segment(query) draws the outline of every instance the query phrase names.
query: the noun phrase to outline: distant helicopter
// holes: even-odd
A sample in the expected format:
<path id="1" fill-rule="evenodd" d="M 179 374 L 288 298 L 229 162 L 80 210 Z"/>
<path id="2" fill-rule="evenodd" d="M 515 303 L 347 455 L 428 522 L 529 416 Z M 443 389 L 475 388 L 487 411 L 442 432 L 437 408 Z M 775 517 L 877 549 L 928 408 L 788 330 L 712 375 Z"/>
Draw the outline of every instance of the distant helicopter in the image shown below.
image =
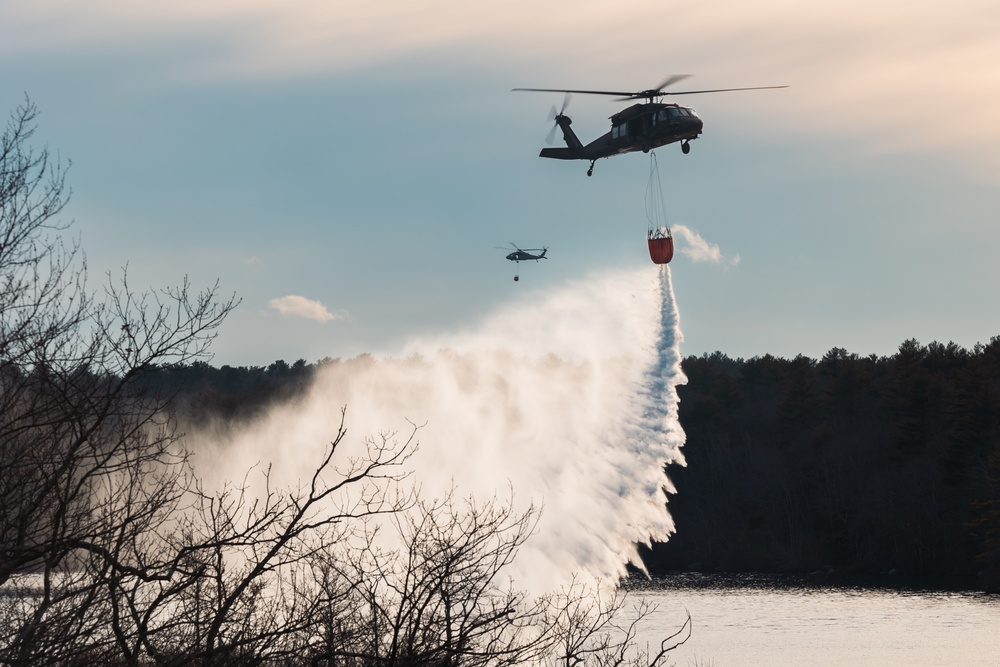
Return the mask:
<path id="1" fill-rule="evenodd" d="M 515 250 L 506 255 L 506 259 L 518 263 L 522 261 L 546 259 L 547 247 L 540 249 L 522 249 L 511 242 L 510 244 Z M 514 279 L 515 282 L 519 281 L 519 275 L 515 274 Z M 506 250 L 508 248 L 498 247 L 498 249 Z M 531 254 L 533 253 L 541 253 L 539 254 Z"/>
<path id="2" fill-rule="evenodd" d="M 546 255 L 547 247 L 543 247 L 542 249 L 530 249 L 524 250 L 511 243 L 510 245 L 515 248 L 515 251 L 510 253 L 506 256 L 506 259 L 516 262 L 531 260 L 547 259 Z M 534 252 L 541 252 L 535 256 Z"/>
<path id="3" fill-rule="evenodd" d="M 542 148 L 539 157 L 568 160 L 590 160 L 587 176 L 591 176 L 597 159 L 640 150 L 645 153 L 664 145 L 680 141 L 683 154 L 690 153 L 690 141 L 695 139 L 702 133 L 703 121 L 692 108 L 658 101 L 664 96 L 720 92 L 787 88 L 787 86 L 772 86 L 665 92 L 665 88 L 691 75 L 672 75 L 655 88 L 633 92 L 536 88 L 514 88 L 513 91 L 558 92 L 565 93 L 562 109 L 557 112 L 553 104 L 549 119 L 556 121 L 546 141 L 551 144 L 557 127 L 562 130 L 567 148 Z M 611 131 L 584 146 L 570 127 L 572 120 L 564 113 L 573 93 L 615 96 L 621 101 L 646 99 L 646 103 L 637 103 L 611 116 Z"/>

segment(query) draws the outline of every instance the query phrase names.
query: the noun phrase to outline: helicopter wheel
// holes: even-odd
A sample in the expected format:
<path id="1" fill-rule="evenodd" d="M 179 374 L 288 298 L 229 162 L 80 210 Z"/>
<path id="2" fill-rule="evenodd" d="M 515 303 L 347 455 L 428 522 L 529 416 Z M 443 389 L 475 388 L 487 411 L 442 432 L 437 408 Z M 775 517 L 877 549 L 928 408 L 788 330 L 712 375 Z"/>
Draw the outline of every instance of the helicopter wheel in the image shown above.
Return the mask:
<path id="1" fill-rule="evenodd" d="M 690 152 L 691 148 L 689 143 L 687 142 L 683 142 L 681 146 L 682 152 L 683 154 L 687 154 Z"/>
<path id="2" fill-rule="evenodd" d="M 592 160 L 588 169 L 587 173 L 588 177 L 592 175 L 594 167 L 596 161 Z"/>

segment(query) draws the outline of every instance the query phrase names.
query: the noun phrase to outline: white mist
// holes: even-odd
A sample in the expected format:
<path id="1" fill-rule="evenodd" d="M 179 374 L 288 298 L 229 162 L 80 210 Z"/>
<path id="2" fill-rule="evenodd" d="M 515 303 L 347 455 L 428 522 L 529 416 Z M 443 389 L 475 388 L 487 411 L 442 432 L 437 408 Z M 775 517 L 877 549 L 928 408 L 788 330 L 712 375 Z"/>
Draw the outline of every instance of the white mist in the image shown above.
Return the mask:
<path id="1" fill-rule="evenodd" d="M 674 530 L 663 492 L 672 488 L 663 467 L 682 463 L 683 433 L 677 421 L 676 385 L 685 382 L 680 366 L 678 317 L 667 266 L 639 271 L 604 273 L 548 291 L 523 295 L 500 308 L 469 330 L 413 341 L 397 356 L 365 356 L 325 365 L 304 400 L 275 409 L 224 443 L 208 443 L 209 435 L 192 437 L 199 472 L 211 484 L 242 479 L 248 467 L 273 465 L 273 480 L 292 486 L 307 478 L 337 431 L 344 405 L 347 409 L 346 455 L 358 455 L 363 438 L 389 432 L 402 443 L 417 425 L 418 450 L 407 465 L 424 498 L 441 496 L 454 487 L 457 497 L 505 498 L 512 488 L 516 507 L 532 502 L 544 508 L 537 532 L 519 553 L 513 574 L 520 587 L 542 591 L 565 583 L 576 574 L 616 581 L 629 561 L 637 563 L 636 544 L 665 539 Z"/>

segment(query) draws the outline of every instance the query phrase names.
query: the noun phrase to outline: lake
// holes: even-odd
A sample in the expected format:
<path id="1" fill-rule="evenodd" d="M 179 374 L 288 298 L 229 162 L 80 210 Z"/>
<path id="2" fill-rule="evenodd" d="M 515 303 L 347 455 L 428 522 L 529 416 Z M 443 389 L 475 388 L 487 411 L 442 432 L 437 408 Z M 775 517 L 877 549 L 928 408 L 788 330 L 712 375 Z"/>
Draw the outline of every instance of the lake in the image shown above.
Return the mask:
<path id="1" fill-rule="evenodd" d="M 701 575 L 687 573 L 648 581 L 633 580 L 628 584 L 630 601 L 647 600 L 658 607 L 640 626 L 639 639 L 653 646 L 680 627 L 689 611 L 693 621 L 693 633 L 687 643 L 671 652 L 667 665 L 710 667 L 786 667 L 932 666 L 995 667 L 1000 665 L 1000 596 L 924 583 L 908 582 L 888 577 L 875 580 L 853 580 L 824 577 L 775 577 L 748 575 Z"/>

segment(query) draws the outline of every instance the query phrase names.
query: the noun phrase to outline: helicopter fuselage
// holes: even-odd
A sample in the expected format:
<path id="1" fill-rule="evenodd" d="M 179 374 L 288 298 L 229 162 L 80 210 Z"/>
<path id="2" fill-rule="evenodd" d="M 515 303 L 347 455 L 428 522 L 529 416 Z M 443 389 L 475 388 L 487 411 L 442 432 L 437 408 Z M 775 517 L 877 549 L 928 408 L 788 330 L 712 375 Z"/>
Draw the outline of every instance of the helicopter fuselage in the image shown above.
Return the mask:
<path id="1" fill-rule="evenodd" d="M 685 153 L 689 150 L 687 143 L 700 135 L 703 128 L 703 121 L 692 108 L 670 103 L 649 102 L 635 104 L 611 116 L 612 127 L 610 131 L 586 145 L 582 144 L 571 128 L 572 119 L 560 113 L 555 119 L 563 132 L 567 148 L 545 148 L 541 150 L 540 157 L 569 160 L 580 159 L 593 161 L 598 159 L 636 151 L 646 152 L 671 143 L 681 142 Z"/>

